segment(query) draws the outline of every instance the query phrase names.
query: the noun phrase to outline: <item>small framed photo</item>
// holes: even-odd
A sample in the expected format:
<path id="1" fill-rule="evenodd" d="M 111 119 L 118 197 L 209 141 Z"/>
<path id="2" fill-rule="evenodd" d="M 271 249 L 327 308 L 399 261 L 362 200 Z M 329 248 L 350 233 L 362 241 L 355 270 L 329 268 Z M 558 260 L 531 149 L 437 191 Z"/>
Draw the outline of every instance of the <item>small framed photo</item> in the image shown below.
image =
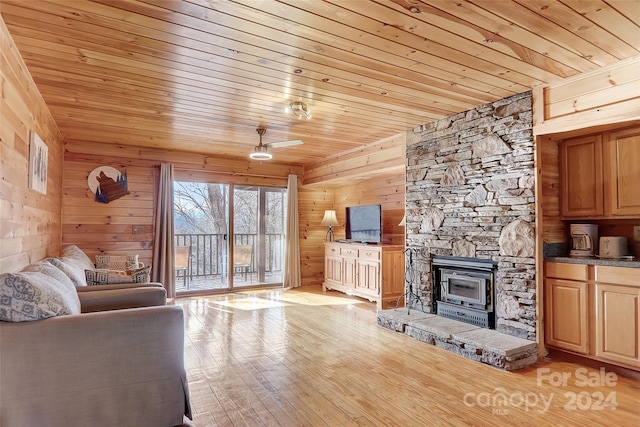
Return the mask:
<path id="1" fill-rule="evenodd" d="M 47 187 L 48 151 L 48 147 L 35 131 L 30 131 L 30 146 L 29 169 L 29 188 L 37 191 L 43 194 L 46 194 Z"/>

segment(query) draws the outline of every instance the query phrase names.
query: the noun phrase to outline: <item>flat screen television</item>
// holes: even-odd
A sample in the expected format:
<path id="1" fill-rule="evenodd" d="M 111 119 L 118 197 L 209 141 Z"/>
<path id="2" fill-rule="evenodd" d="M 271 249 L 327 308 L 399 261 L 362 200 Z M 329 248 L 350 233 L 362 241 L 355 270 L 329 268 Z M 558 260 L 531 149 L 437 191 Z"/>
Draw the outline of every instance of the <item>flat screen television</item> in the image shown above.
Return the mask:
<path id="1" fill-rule="evenodd" d="M 370 243 L 377 243 L 382 241 L 382 226 L 381 205 L 366 205 L 362 206 L 354 206 L 346 208 L 346 239 L 352 241 Z"/>

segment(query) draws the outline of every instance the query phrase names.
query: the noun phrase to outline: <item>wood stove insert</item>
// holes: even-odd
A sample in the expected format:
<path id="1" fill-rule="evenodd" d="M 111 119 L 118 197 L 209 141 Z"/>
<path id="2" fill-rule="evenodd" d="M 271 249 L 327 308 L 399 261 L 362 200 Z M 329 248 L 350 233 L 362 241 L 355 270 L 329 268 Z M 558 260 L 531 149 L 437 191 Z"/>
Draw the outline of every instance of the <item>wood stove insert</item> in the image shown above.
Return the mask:
<path id="1" fill-rule="evenodd" d="M 432 260 L 433 281 L 434 285 L 433 294 L 433 311 L 440 316 L 468 323 L 485 328 L 495 329 L 495 289 L 497 262 L 487 259 L 443 256 L 435 255 Z"/>

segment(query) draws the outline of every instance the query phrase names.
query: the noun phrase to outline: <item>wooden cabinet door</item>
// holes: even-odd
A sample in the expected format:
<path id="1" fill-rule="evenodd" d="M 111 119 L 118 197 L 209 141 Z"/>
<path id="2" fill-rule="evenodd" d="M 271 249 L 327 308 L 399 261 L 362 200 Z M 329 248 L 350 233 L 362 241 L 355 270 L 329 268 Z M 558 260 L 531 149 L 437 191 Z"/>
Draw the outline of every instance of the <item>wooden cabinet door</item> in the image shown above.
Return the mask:
<path id="1" fill-rule="evenodd" d="M 640 344 L 640 288 L 596 283 L 596 347 L 595 356 L 615 362 L 619 362 L 636 367 L 640 366 L 640 356 L 639 352 Z"/>
<path id="2" fill-rule="evenodd" d="M 583 137 L 569 139 L 562 142 L 560 146 L 561 202 L 561 216 L 567 218 L 603 216 L 603 185 L 602 162 L 602 135 L 591 135 Z"/>
<path id="3" fill-rule="evenodd" d="M 605 216 L 640 216 L 640 128 L 634 128 L 610 133 L 605 136 L 604 147 L 605 197 Z"/>
<path id="4" fill-rule="evenodd" d="M 343 273 L 343 285 L 347 288 L 356 288 L 357 273 L 356 258 L 352 257 L 342 257 Z"/>
<path id="5" fill-rule="evenodd" d="M 545 278 L 545 331 L 546 341 L 548 345 L 584 354 L 589 354 L 588 301 L 588 283 L 584 282 Z"/>
<path id="6" fill-rule="evenodd" d="M 331 284 L 335 284 L 340 285 L 342 282 L 342 258 L 338 256 L 325 256 L 325 282 Z"/>
<path id="7" fill-rule="evenodd" d="M 401 295 L 405 292 L 404 288 L 405 284 L 404 279 L 404 253 L 401 251 L 385 251 L 382 255 L 383 259 L 382 266 L 382 296 L 384 297 Z"/>
<path id="8" fill-rule="evenodd" d="M 358 260 L 357 265 L 357 270 L 358 272 L 356 286 L 358 290 L 368 295 L 377 296 L 380 294 L 380 262 L 376 261 Z"/>
<path id="9" fill-rule="evenodd" d="M 591 135 L 585 137 L 575 138 L 565 141 L 560 145 L 561 179 L 562 190 L 561 201 L 562 216 L 569 217 L 590 217 L 603 215 L 603 192 L 602 169 L 602 139 L 600 135 Z"/>

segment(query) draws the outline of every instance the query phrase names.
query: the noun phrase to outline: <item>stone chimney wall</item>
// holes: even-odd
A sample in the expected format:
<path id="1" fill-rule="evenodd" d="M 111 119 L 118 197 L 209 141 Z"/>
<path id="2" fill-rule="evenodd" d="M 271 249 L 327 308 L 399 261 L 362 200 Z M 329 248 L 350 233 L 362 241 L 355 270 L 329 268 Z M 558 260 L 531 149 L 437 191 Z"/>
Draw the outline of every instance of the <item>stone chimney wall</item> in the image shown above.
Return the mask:
<path id="1" fill-rule="evenodd" d="M 498 262 L 495 309 L 497 331 L 535 341 L 536 313 L 535 246 L 534 141 L 532 131 L 532 103 L 531 92 L 526 92 L 430 123 L 419 126 L 409 133 L 407 150 L 406 215 L 407 246 L 415 249 L 414 266 L 425 312 L 431 312 L 432 294 L 431 256 L 435 254 L 491 259 Z M 418 303 L 414 308 L 421 309 Z"/>

